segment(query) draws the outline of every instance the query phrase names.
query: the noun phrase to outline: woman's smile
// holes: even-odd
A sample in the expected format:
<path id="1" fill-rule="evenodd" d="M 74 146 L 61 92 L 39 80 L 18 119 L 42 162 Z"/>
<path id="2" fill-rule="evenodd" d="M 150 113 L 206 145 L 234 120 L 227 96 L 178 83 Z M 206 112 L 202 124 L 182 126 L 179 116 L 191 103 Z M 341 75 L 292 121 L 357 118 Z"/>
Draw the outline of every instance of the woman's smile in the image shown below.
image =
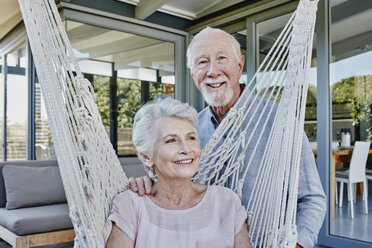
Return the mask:
<path id="1" fill-rule="evenodd" d="M 174 162 L 176 165 L 181 166 L 189 166 L 193 164 L 194 159 L 182 159 L 184 160 L 179 160 Z"/>

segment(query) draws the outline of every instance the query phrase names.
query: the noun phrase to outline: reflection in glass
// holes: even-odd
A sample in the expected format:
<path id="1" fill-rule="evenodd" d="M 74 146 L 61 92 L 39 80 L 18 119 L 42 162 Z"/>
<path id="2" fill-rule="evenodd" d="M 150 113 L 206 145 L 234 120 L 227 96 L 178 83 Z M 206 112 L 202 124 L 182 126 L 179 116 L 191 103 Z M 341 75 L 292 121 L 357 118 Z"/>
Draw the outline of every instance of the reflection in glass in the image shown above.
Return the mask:
<path id="1" fill-rule="evenodd" d="M 118 148 L 118 155 L 132 155 L 137 153 L 132 142 L 132 135 L 133 119 L 135 114 L 140 107 L 142 103 L 152 100 L 168 97 L 174 97 L 174 84 L 167 84 L 156 82 L 151 82 L 121 78 L 118 78 Z"/>
<path id="2" fill-rule="evenodd" d="M 331 0 L 332 21 L 331 25 L 332 59 L 330 67 L 330 82 L 332 106 L 332 139 L 335 149 L 332 156 L 336 171 L 348 170 L 352 151 L 355 141 L 372 141 L 371 111 L 372 103 L 372 53 L 371 49 L 372 45 L 372 26 L 366 24 L 372 22 L 372 9 L 369 1 Z M 330 234 L 371 242 L 370 227 L 372 223 L 371 215 L 367 215 L 363 214 L 362 189 L 357 185 L 357 195 L 355 203 L 348 202 L 347 191 L 338 193 L 344 194 L 342 207 L 336 207 L 334 216 L 331 220 Z M 350 211 L 351 204 L 354 204 L 355 212 L 355 218 L 351 220 Z M 372 169 L 372 156 L 369 156 L 366 167 L 368 169 Z M 348 156 L 338 156 L 340 149 L 350 152 Z M 342 139 L 346 134 L 351 136 L 350 143 L 347 139 Z M 370 207 L 372 197 L 370 193 L 368 198 Z M 372 188 L 370 187 L 368 192 L 372 192 Z"/>
<path id="3" fill-rule="evenodd" d="M 51 132 L 47 117 L 45 104 L 39 82 L 36 80 L 35 87 L 35 99 L 34 97 L 35 105 L 35 156 L 36 160 L 55 160 L 56 158 L 55 152 L 52 139 Z"/>
<path id="4" fill-rule="evenodd" d="M 108 29 L 84 24 L 71 21 L 66 21 L 66 28 L 68 35 L 82 71 L 86 77 L 93 83 L 96 94 L 96 102 L 104 125 L 109 135 L 111 126 L 115 126 L 113 122 L 117 121 L 117 145 L 117 151 L 118 155 L 135 156 L 136 152 L 131 140 L 133 117 L 141 105 L 148 101 L 159 98 L 170 97 L 174 97 L 175 74 L 174 61 L 174 44 L 172 43 L 123 32 Z M 117 97 L 117 106 L 113 106 L 114 110 L 110 104 L 111 97 Z M 110 119 L 110 113 L 118 116 L 115 120 Z M 117 87 L 109 87 L 112 84 Z"/>
<path id="5" fill-rule="evenodd" d="M 245 55 L 246 55 L 246 53 L 247 47 L 246 49 L 247 43 L 247 32 L 245 29 L 240 31 L 232 33 L 231 33 L 239 43 L 240 44 L 240 48 L 241 54 L 245 56 L 244 58 L 245 58 L 243 70 L 242 75 L 239 81 L 242 84 L 247 84 L 248 82 L 246 67 L 246 61 L 247 59 Z"/>
<path id="6" fill-rule="evenodd" d="M 4 108 L 4 79 L 3 68 L 4 62 L 3 64 L 4 57 L 0 57 L 0 161 L 3 161 L 3 122 L 4 112 L 3 114 Z"/>
<path id="7" fill-rule="evenodd" d="M 110 77 L 106 76 L 98 75 L 94 75 L 93 78 L 93 85 L 95 93 L 95 101 L 97 105 L 103 124 L 108 135 L 110 134 L 110 87 Z"/>

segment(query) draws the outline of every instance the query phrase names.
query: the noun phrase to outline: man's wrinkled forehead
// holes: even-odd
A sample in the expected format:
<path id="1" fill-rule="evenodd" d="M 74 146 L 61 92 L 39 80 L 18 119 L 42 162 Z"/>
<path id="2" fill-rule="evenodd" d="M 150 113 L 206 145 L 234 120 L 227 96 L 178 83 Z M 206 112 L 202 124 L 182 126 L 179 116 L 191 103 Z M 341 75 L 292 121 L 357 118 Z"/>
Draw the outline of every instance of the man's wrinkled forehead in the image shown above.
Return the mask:
<path id="1" fill-rule="evenodd" d="M 230 39 L 225 35 L 220 33 L 211 33 L 209 34 L 205 34 L 195 37 L 194 38 L 190 44 L 190 49 L 192 58 L 196 60 L 196 57 L 200 57 L 203 53 L 207 53 L 215 49 L 215 52 L 220 53 L 227 52 L 228 49 L 231 49 L 232 46 L 227 45 L 227 46 L 216 47 L 217 43 L 212 42 L 217 40 L 232 43 Z"/>
<path id="2" fill-rule="evenodd" d="M 191 48 L 196 44 L 200 45 L 201 44 L 209 43 L 211 40 L 224 40 L 229 41 L 229 37 L 226 34 L 222 33 L 204 33 L 202 34 L 197 34 L 192 40 L 190 44 Z"/>

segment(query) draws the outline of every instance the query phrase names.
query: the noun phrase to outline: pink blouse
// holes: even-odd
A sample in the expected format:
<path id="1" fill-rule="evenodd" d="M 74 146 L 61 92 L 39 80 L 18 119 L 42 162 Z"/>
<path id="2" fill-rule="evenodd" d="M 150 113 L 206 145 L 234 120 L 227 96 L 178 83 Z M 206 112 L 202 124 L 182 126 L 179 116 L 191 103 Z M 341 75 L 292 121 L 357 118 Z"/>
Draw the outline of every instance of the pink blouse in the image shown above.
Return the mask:
<path id="1" fill-rule="evenodd" d="M 221 186 L 208 186 L 207 190 L 201 201 L 192 208 L 181 210 L 169 210 L 161 208 L 151 201 L 148 196 L 141 197 L 129 190 L 121 193 L 114 198 L 112 210 L 104 227 L 103 234 L 106 242 L 111 232 L 112 226 L 112 221 L 135 242 L 135 247 L 144 248 L 155 247 L 160 248 L 167 247 L 190 248 L 196 247 L 205 248 L 209 248 L 216 247 L 221 248 L 234 247 L 234 236 L 239 233 L 247 216 L 245 209 L 242 205 L 238 196 L 229 189 Z"/>

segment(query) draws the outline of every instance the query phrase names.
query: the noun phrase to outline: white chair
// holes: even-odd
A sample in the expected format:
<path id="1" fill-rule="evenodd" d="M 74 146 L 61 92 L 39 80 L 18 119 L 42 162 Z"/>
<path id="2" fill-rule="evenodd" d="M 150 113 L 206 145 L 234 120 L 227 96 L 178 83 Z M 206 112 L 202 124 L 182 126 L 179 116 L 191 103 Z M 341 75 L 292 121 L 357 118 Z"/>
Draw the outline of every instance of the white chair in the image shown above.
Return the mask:
<path id="1" fill-rule="evenodd" d="M 351 217 L 354 218 L 354 208 L 353 206 L 356 196 L 353 195 L 355 191 L 353 185 L 362 181 L 363 185 L 363 200 L 365 204 L 365 213 L 368 214 L 368 197 L 367 188 L 366 169 L 366 165 L 370 144 L 370 142 L 359 142 L 358 140 L 355 144 L 350 164 L 349 170 L 344 172 L 336 172 L 336 188 L 337 186 L 337 182 L 340 182 L 340 188 L 339 195 L 340 193 L 339 203 L 339 207 L 342 207 L 343 195 L 343 184 L 346 183 L 348 184 L 348 197 L 350 202 L 351 208 Z"/>

